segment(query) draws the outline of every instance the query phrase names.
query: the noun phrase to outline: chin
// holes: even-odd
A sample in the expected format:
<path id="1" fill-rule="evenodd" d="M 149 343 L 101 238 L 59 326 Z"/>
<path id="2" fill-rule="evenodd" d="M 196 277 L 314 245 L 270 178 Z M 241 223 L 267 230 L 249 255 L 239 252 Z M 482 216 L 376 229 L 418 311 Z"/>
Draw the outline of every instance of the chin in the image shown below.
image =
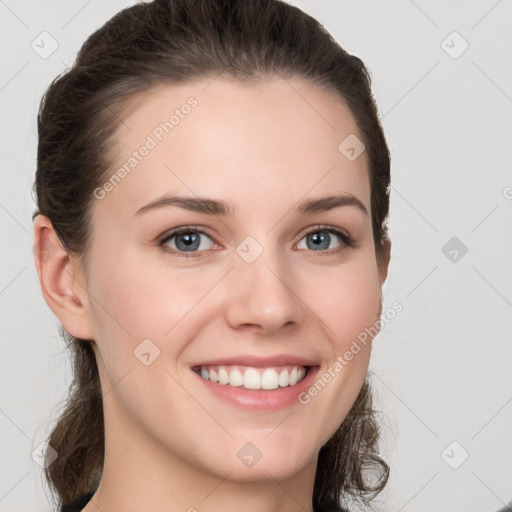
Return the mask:
<path id="1" fill-rule="evenodd" d="M 223 476 L 229 473 L 229 480 L 244 482 L 252 481 L 285 480 L 292 477 L 312 465 L 315 469 L 320 444 L 316 443 L 307 435 L 294 435 L 281 426 L 281 432 L 275 431 L 270 433 L 267 438 L 260 434 L 252 438 L 246 435 L 243 440 L 230 440 L 230 456 L 225 458 L 223 465 L 225 472 Z"/>

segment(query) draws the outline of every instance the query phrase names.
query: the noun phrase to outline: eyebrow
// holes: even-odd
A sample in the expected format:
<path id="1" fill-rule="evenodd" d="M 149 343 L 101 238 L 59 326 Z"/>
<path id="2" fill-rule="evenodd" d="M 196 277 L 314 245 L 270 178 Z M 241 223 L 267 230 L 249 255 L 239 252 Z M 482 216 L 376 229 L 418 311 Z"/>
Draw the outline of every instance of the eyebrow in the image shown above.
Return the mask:
<path id="1" fill-rule="evenodd" d="M 234 216 L 236 211 L 223 201 L 208 198 L 179 196 L 164 196 L 145 205 L 138 210 L 135 214 L 137 215 L 152 210 L 171 206 L 175 206 L 204 214 L 220 216 Z M 363 203 L 356 197 L 349 193 L 342 195 L 328 196 L 304 201 L 300 203 L 296 209 L 297 212 L 303 214 L 309 214 L 328 211 L 335 208 L 348 206 L 355 207 L 363 213 L 368 216 L 367 210 Z"/>

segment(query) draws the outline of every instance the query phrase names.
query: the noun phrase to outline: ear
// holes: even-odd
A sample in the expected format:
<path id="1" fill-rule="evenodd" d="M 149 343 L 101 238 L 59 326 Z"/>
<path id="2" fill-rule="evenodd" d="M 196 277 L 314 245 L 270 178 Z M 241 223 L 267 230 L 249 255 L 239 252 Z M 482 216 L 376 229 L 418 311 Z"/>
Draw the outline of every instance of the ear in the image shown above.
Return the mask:
<path id="1" fill-rule="evenodd" d="M 380 284 L 382 286 L 386 279 L 388 274 L 388 269 L 390 260 L 391 244 L 391 240 L 388 238 L 384 238 L 383 245 L 382 262 L 379 267 Z"/>
<path id="2" fill-rule="evenodd" d="M 64 248 L 54 229 L 50 220 L 45 216 L 40 214 L 35 217 L 34 224 L 34 243 L 33 252 L 40 285 L 45 301 L 68 333 L 79 339 L 90 340 L 94 338 L 88 314 L 89 308 L 89 298 L 85 278 L 76 256 L 70 256 Z"/>
<path id="3" fill-rule="evenodd" d="M 381 289 L 388 275 L 388 270 L 390 259 L 391 246 L 391 242 L 389 238 L 385 238 L 382 244 L 382 256 L 378 264 L 378 271 L 380 285 Z M 378 310 L 377 317 L 377 321 L 381 317 L 383 306 L 383 298 L 381 293 L 379 300 Z"/>

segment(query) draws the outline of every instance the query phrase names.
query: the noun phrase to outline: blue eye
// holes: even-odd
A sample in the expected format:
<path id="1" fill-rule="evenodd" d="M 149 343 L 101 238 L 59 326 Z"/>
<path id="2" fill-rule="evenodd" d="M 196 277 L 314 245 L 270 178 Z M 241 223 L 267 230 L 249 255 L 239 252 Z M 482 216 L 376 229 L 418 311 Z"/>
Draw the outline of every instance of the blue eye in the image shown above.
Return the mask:
<path id="1" fill-rule="evenodd" d="M 201 240 L 201 236 L 203 235 L 212 240 L 205 232 L 191 227 L 182 227 L 184 228 L 179 228 L 170 233 L 165 239 L 159 243 L 166 252 L 177 253 L 177 255 L 186 257 L 193 256 L 185 253 L 192 253 L 197 252 L 198 249 L 207 250 Z M 175 238 L 174 247 L 169 248 L 168 243 Z"/>
<path id="2" fill-rule="evenodd" d="M 212 248 L 200 238 L 203 236 L 213 242 L 213 245 L 217 245 L 215 240 L 203 230 L 190 226 L 186 226 L 174 230 L 158 243 L 163 251 L 169 253 L 182 257 L 195 257 L 200 256 L 202 252 Z M 344 249 L 353 246 L 353 240 L 350 236 L 340 229 L 329 226 L 318 226 L 314 229 L 309 231 L 301 240 L 306 240 L 306 249 L 310 249 L 312 252 L 332 254 L 340 252 Z M 341 240 L 341 244 L 333 250 L 328 248 L 332 241 L 332 234 Z M 298 248 L 303 249 L 299 242 Z"/>
<path id="3" fill-rule="evenodd" d="M 306 244 L 310 243 L 311 244 L 308 248 L 315 247 L 314 252 L 322 252 L 328 250 L 329 246 L 332 241 L 332 234 L 342 240 L 341 248 L 345 247 L 349 247 L 352 245 L 352 241 L 350 237 L 342 231 L 336 228 L 328 227 L 324 229 L 315 228 L 315 230 L 309 232 L 303 239 L 306 239 Z M 339 252 L 339 246 L 336 251 L 330 251 L 333 252 Z M 319 248 L 319 251 L 315 250 Z"/>

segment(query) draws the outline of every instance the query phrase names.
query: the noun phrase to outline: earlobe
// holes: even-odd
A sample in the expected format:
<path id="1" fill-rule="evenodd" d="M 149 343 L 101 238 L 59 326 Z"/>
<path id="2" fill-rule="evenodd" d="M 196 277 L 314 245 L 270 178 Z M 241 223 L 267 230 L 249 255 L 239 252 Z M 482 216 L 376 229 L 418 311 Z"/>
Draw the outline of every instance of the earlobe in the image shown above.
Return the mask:
<path id="1" fill-rule="evenodd" d="M 42 293 L 46 302 L 68 333 L 77 338 L 84 339 L 94 339 L 89 318 L 89 305 L 87 289 L 83 274 L 80 270 L 76 257 L 70 256 L 64 248 L 53 227 L 51 222 L 46 216 L 37 215 L 34 220 L 34 245 L 33 249 L 36 268 Z"/>

